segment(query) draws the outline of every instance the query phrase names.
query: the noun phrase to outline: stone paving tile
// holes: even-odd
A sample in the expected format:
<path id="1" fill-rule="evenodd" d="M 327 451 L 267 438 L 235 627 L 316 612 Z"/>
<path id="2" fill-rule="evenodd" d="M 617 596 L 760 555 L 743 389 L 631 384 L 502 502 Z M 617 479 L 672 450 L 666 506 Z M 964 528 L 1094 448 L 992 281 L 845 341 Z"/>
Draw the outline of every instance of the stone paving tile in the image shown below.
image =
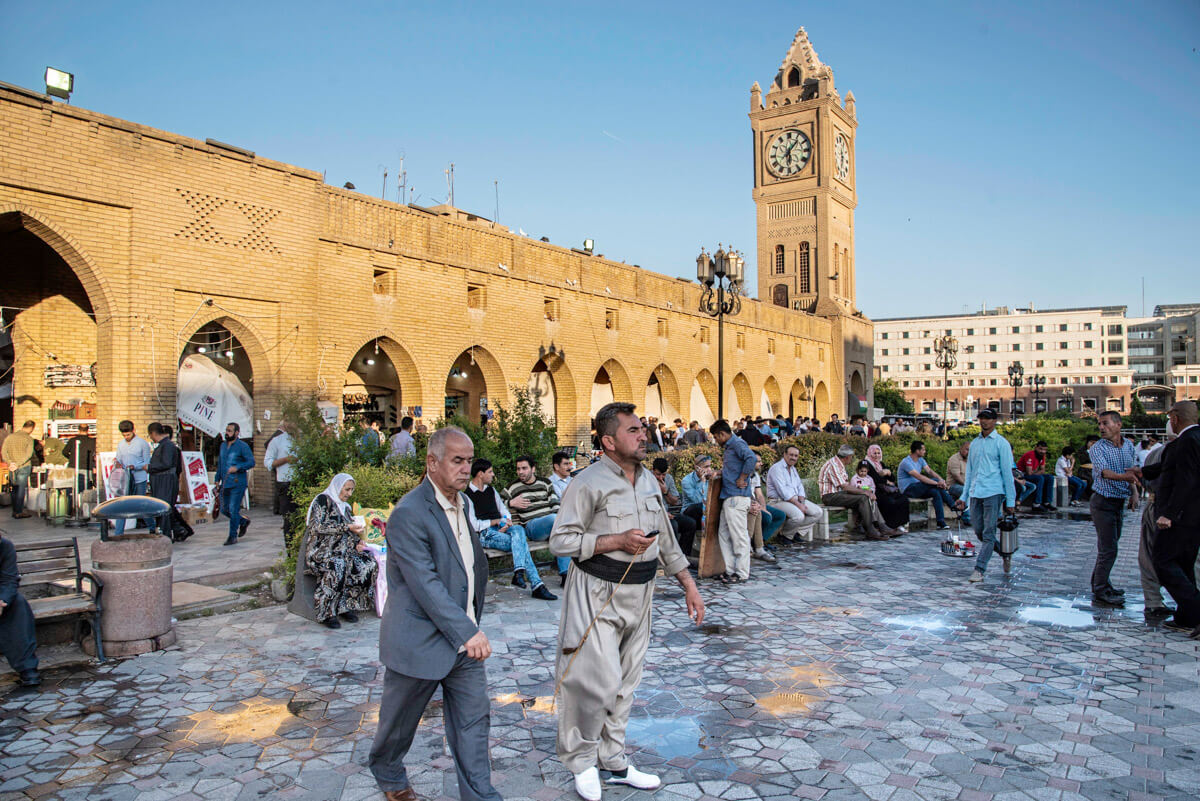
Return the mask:
<path id="1" fill-rule="evenodd" d="M 940 556 L 935 533 L 922 532 L 883 544 L 855 542 L 781 549 L 777 566 L 754 565 L 753 581 L 733 588 L 703 582 L 709 613 L 701 629 L 686 623 L 675 583 L 659 581 L 654 637 L 628 731 L 631 760 L 662 775 L 664 801 L 764 798 L 999 801 L 1184 799 L 1200 795 L 1199 643 L 1143 624 L 1137 588 L 1134 520 L 1128 520 L 1115 579 L 1130 592 L 1127 610 L 1093 610 L 1086 591 L 1095 546 L 1090 523 L 1031 518 L 1021 525 L 1023 548 L 1006 577 L 997 558 L 983 585 L 967 584 L 971 562 Z M 0 679 L 0 799 L 366 799 L 381 798 L 365 765 L 383 681 L 377 658 L 378 620 L 331 632 L 272 608 L 182 622 L 178 647 L 125 661 L 50 671 L 41 693 L 25 693 Z M 493 582 L 485 625 L 495 651 L 489 662 L 494 780 L 504 797 L 552 801 L 574 797 L 569 774 L 554 757 L 553 664 L 558 609 Z M 425 799 L 457 798 L 456 778 L 445 742 L 440 697 L 435 695 L 408 760 L 413 784 Z M 611 788 L 605 801 L 644 797 L 632 788 Z"/>

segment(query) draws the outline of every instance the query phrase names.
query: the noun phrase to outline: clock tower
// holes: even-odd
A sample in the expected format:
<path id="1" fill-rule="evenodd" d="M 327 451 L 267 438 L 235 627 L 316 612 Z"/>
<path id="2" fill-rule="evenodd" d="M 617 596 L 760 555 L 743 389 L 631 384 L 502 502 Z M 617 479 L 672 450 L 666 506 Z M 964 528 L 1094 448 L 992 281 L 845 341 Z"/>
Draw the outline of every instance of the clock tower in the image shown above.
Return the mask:
<path id="1" fill-rule="evenodd" d="M 856 109 L 853 93 L 847 93 L 844 104 L 835 86 L 832 69 L 821 62 L 802 27 L 797 33 L 765 97 L 757 81 L 752 87 L 750 116 L 754 147 L 754 199 L 757 209 L 757 236 L 758 296 L 764 302 L 828 317 L 855 314 L 854 234 Z"/>

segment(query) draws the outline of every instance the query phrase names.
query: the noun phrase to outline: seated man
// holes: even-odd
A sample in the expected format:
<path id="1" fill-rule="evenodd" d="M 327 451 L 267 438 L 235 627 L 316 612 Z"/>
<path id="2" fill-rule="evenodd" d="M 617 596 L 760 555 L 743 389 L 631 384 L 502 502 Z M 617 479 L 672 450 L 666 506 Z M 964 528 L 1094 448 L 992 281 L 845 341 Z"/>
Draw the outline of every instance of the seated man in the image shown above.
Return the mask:
<path id="1" fill-rule="evenodd" d="M 926 447 L 922 441 L 916 439 L 910 446 L 910 455 L 901 461 L 898 470 L 898 482 L 902 493 L 911 498 L 932 498 L 935 511 L 938 530 L 945 530 L 949 528 L 945 521 L 944 506 L 962 509 L 965 504 L 960 501 L 956 503 L 949 494 L 947 482 L 932 469 L 925 460 Z"/>
<path id="2" fill-rule="evenodd" d="M 700 454 L 695 458 L 693 471 L 682 479 L 682 492 L 683 514 L 693 519 L 696 525 L 696 529 L 702 531 L 708 495 L 708 481 L 712 474 L 712 466 L 711 457 L 706 454 Z M 685 555 L 691 557 L 691 552 L 685 551 Z"/>
<path id="3" fill-rule="evenodd" d="M 766 549 L 765 544 L 781 529 L 787 519 L 786 514 L 780 509 L 769 505 L 762 489 L 762 479 L 760 475 L 762 458 L 755 453 L 755 468 L 749 479 L 749 483 L 752 493 L 747 524 L 751 539 L 751 558 L 774 564 L 778 559 Z"/>
<path id="4" fill-rule="evenodd" d="M 1016 495 L 1016 506 L 1019 506 L 1031 497 L 1035 497 L 1039 489 L 1038 485 L 1025 479 L 1024 473 L 1018 468 L 1014 467 L 1012 471 L 1014 479 L 1014 487 Z"/>
<path id="5" fill-rule="evenodd" d="M 856 456 L 852 445 L 841 445 L 836 455 L 825 462 L 821 468 L 818 480 L 823 505 L 851 508 L 865 532 L 867 539 L 885 541 L 898 532 L 888 528 L 881 515 L 876 504 L 872 504 L 869 492 L 852 487 L 849 478 L 847 468 Z"/>
<path id="6" fill-rule="evenodd" d="M 13 671 L 17 672 L 21 686 L 34 687 L 41 683 L 36 652 L 35 623 L 33 613 L 28 603 L 18 590 L 20 578 L 17 566 L 16 552 L 12 542 L 0 535 L 0 649 Z"/>
<path id="7" fill-rule="evenodd" d="M 965 439 L 960 444 L 958 451 L 949 458 L 947 466 L 947 478 L 949 486 L 948 490 L 952 498 L 956 501 L 960 500 L 964 489 L 966 466 L 971 440 Z M 963 510 L 960 514 L 960 518 L 963 524 L 969 524 L 969 510 Z"/>
<path id="8" fill-rule="evenodd" d="M 820 507 L 806 499 L 806 492 L 803 481 L 795 467 L 800 454 L 799 447 L 790 444 L 785 450 L 782 459 L 774 464 L 767 472 L 766 485 L 766 494 L 768 502 L 771 506 L 784 512 L 786 520 L 780 533 L 781 538 L 789 542 L 794 541 L 796 534 L 805 529 L 809 529 L 822 519 L 823 513 Z"/>
<path id="9" fill-rule="evenodd" d="M 518 479 L 507 490 L 505 494 L 515 522 L 523 526 L 529 541 L 548 541 L 553 528 L 560 501 L 549 482 L 537 477 L 534 457 L 526 455 L 518 458 L 515 463 Z M 571 562 L 570 557 L 556 557 L 561 586 L 565 586 L 565 581 Z"/>
<path id="10" fill-rule="evenodd" d="M 551 485 L 561 501 L 563 495 L 572 478 L 573 463 L 571 457 L 564 451 L 560 450 L 552 456 L 552 474 L 550 478 Z"/>
<path id="11" fill-rule="evenodd" d="M 1038 493 L 1034 498 L 1033 511 L 1053 511 L 1055 507 L 1053 503 L 1054 477 L 1045 471 L 1048 448 L 1046 441 L 1039 441 L 1033 449 L 1025 453 L 1017 463 L 1017 467 L 1022 471 L 1027 482 L 1034 484 L 1038 489 Z"/>
<path id="12" fill-rule="evenodd" d="M 691 555 L 697 524 L 691 516 L 684 514 L 682 510 L 683 500 L 676 487 L 674 479 L 668 472 L 669 464 L 665 458 L 655 458 L 652 464 L 652 473 L 657 481 L 664 500 L 668 508 L 668 512 L 675 535 L 685 556 Z"/>
<path id="13" fill-rule="evenodd" d="M 1087 486 L 1084 480 L 1074 475 L 1074 448 L 1070 445 L 1065 445 L 1055 465 L 1055 477 L 1065 478 L 1070 488 L 1070 495 L 1069 506 L 1074 507 L 1079 506 L 1079 500 Z"/>
<path id="14" fill-rule="evenodd" d="M 544 585 L 529 550 L 525 529 L 512 521 L 510 514 L 498 492 L 491 486 L 495 478 L 494 470 L 490 461 L 480 458 L 473 462 L 471 468 L 471 479 L 465 492 L 471 503 L 467 522 L 479 533 L 482 546 L 511 553 L 514 567 L 512 584 L 523 589 L 527 586 L 527 578 L 532 587 L 532 597 L 544 600 L 558 600 Z"/>

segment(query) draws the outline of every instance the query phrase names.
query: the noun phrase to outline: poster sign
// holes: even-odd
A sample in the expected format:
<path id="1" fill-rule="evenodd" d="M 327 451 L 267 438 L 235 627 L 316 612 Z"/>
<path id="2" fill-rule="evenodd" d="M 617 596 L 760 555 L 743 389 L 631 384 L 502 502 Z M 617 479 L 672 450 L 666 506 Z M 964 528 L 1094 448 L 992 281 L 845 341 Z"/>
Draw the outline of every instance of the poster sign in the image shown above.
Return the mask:
<path id="1" fill-rule="evenodd" d="M 98 491 L 101 495 L 101 501 L 106 501 L 116 496 L 110 494 L 108 488 L 109 484 L 108 479 L 115 465 L 116 459 L 116 452 L 98 452 L 97 456 L 99 472 L 99 478 L 97 482 Z"/>
<path id="2" fill-rule="evenodd" d="M 418 405 L 414 407 L 413 412 L 413 417 L 419 419 L 423 417 L 423 407 Z"/>
<path id="3" fill-rule="evenodd" d="M 208 481 L 208 473 L 202 453 L 197 451 L 183 451 L 182 456 L 184 467 L 184 479 L 187 489 L 185 500 L 188 504 L 204 504 L 211 515 L 214 498 L 213 490 Z"/>

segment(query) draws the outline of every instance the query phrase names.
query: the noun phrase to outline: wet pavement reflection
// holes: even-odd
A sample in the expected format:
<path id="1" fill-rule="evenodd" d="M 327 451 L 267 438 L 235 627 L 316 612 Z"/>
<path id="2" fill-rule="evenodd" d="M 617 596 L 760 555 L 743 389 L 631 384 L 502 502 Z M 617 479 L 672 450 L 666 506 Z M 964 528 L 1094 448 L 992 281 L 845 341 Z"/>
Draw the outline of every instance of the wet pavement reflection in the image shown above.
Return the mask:
<path id="1" fill-rule="evenodd" d="M 664 778 L 655 801 L 742 801 L 759 798 L 1002 801 L 1143 801 L 1200 797 L 1197 751 L 1200 743 L 1200 643 L 1142 622 L 1136 563 L 1136 523 L 1129 516 L 1113 581 L 1130 593 L 1125 609 L 1093 609 L 1087 591 L 1096 540 L 1088 522 L 1030 518 L 1021 524 L 1022 544 L 1009 575 L 993 569 L 979 586 L 967 583 L 973 562 L 942 557 L 937 533 L 915 531 L 898 540 L 779 549 L 777 569 L 752 568 L 752 580 L 733 587 L 701 582 L 709 613 L 702 628 L 687 622 L 677 584 L 660 579 L 645 672 L 628 722 L 627 742 L 632 764 Z M 273 608 L 181 622 L 178 647 L 100 666 L 49 672 L 41 693 L 20 693 L 0 684 L 0 799 L 94 799 L 142 801 L 173 799 L 379 799 L 365 764 L 376 722 L 383 675 L 377 660 L 379 622 L 373 619 L 332 632 Z M 558 609 L 530 599 L 504 582 L 490 582 L 484 626 L 495 652 L 488 661 L 493 775 L 505 799 L 572 800 L 571 777 L 555 757 L 554 665 Z M 440 801 L 459 797 L 438 693 L 425 712 L 407 765 L 419 796 Z M 605 788 L 605 801 L 650 797 L 630 788 Z"/>

